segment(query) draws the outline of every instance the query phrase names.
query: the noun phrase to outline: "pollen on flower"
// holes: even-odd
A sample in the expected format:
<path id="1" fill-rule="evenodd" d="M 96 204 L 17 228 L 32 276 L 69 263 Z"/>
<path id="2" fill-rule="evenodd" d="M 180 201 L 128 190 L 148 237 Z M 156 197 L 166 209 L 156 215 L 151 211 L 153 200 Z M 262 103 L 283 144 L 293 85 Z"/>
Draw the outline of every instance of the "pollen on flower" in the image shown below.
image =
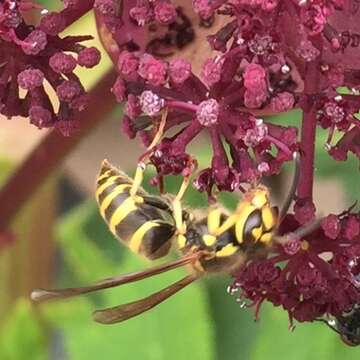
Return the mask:
<path id="1" fill-rule="evenodd" d="M 214 12 L 214 10 L 211 5 L 211 1 L 209 0 L 193 0 L 193 4 L 194 10 L 198 13 L 200 17 L 206 20 L 207 19 L 211 18 Z"/>
<path id="2" fill-rule="evenodd" d="M 67 102 L 70 102 L 80 95 L 82 91 L 81 87 L 78 82 L 71 80 L 67 80 L 62 82 L 58 87 L 57 85 L 56 91 L 58 95 L 60 100 Z"/>
<path id="3" fill-rule="evenodd" d="M 41 128 L 45 128 L 52 124 L 52 116 L 51 112 L 47 109 L 41 106 L 35 106 L 37 105 L 30 107 L 29 112 L 29 116 L 31 123 L 41 129 Z"/>
<path id="4" fill-rule="evenodd" d="M 164 99 L 161 98 L 157 95 L 151 91 L 147 90 L 147 91 L 142 92 L 139 99 L 140 105 L 143 112 L 148 115 L 151 116 L 157 115 L 162 109 L 164 107 L 165 103 Z"/>
<path id="5" fill-rule="evenodd" d="M 155 18 L 158 22 L 165 25 L 173 23 L 176 19 L 177 15 L 175 8 L 172 4 L 166 1 L 162 1 L 157 3 L 154 8 Z"/>
<path id="6" fill-rule="evenodd" d="M 250 146 L 255 146 L 259 144 L 259 143 L 263 141 L 268 133 L 268 128 L 266 124 L 264 123 L 262 119 L 253 119 L 252 122 L 252 127 L 247 130 L 246 130 L 245 134 L 243 138 L 245 145 Z"/>
<path id="7" fill-rule="evenodd" d="M 162 85 L 166 82 L 167 74 L 167 64 L 164 62 L 155 58 L 151 55 L 145 53 L 140 60 L 138 72 L 141 77 L 146 80 L 151 84 L 157 86 Z"/>
<path id="8" fill-rule="evenodd" d="M 218 102 L 214 99 L 210 99 L 208 100 L 202 101 L 198 106 L 198 108 L 196 112 L 196 118 L 200 124 L 206 127 L 208 127 L 214 125 L 218 122 L 219 114 L 219 106 Z"/>
<path id="9" fill-rule="evenodd" d="M 62 74 L 70 73 L 74 70 L 77 64 L 75 59 L 72 55 L 63 53 L 64 52 L 58 52 L 51 56 L 49 60 L 49 64 L 52 69 L 53 70 L 57 73 L 64 73 Z"/>
<path id="10" fill-rule="evenodd" d="M 221 61 L 217 61 L 213 59 L 207 59 L 204 63 L 202 67 L 201 73 L 201 77 L 208 86 L 212 86 L 221 80 L 221 72 L 222 66 Z"/>
<path id="11" fill-rule="evenodd" d="M 269 171 L 270 169 L 270 168 L 269 164 L 265 162 L 262 162 L 258 164 L 257 168 L 259 172 L 264 173 Z"/>
<path id="12" fill-rule="evenodd" d="M 45 33 L 41 30 L 34 30 L 21 42 L 20 42 L 22 49 L 26 55 L 37 55 L 40 51 L 44 50 L 47 45 L 47 37 Z"/>
<path id="13" fill-rule="evenodd" d="M 137 56 L 136 56 L 132 53 L 125 50 L 121 52 L 118 58 L 117 64 L 117 68 L 121 75 L 130 75 L 135 72 L 136 72 L 139 66 L 139 60 Z"/>
<path id="14" fill-rule="evenodd" d="M 298 56 L 304 60 L 304 61 L 309 62 L 313 61 L 320 55 L 320 51 L 315 47 L 314 46 L 311 41 L 307 40 L 302 40 L 296 50 Z"/>
<path id="15" fill-rule="evenodd" d="M 176 84 L 181 84 L 183 83 L 190 77 L 191 73 L 191 64 L 189 61 L 182 59 L 175 59 L 170 61 L 169 68 L 169 76 L 172 81 Z"/>
<path id="16" fill-rule="evenodd" d="M 90 48 L 85 48 L 80 51 L 79 50 L 77 61 L 79 65 L 88 68 L 92 68 L 98 64 L 99 64 L 101 57 L 100 51 L 97 48 L 93 47 L 88 47 Z"/>
<path id="17" fill-rule="evenodd" d="M 25 70 L 18 74 L 17 79 L 17 81 L 20 87 L 26 90 L 31 90 L 42 85 L 44 80 L 44 75 L 42 71 L 38 69 L 30 69 L 32 68 Z"/>
<path id="18" fill-rule="evenodd" d="M 327 102 L 324 106 L 324 112 L 327 117 L 330 118 L 333 123 L 338 123 L 342 121 L 344 119 L 345 115 L 344 109 L 339 105 L 334 102 Z"/>

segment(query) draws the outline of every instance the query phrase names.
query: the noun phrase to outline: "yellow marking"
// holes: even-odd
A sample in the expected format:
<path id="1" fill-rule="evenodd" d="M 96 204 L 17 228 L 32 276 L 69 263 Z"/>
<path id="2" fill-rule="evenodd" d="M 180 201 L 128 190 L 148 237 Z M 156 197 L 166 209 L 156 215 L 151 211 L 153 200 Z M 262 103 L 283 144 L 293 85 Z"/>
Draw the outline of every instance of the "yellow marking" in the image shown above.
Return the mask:
<path id="1" fill-rule="evenodd" d="M 130 213 L 133 211 L 137 210 L 137 207 L 133 198 L 129 197 L 129 198 L 125 199 L 123 203 L 117 208 L 111 217 L 109 223 L 109 227 L 112 233 L 116 234 L 116 226 L 120 224 L 123 219 Z"/>
<path id="2" fill-rule="evenodd" d="M 151 229 L 155 227 L 159 227 L 160 225 L 159 223 L 152 221 L 147 221 L 138 228 L 132 236 L 128 245 L 129 248 L 135 253 L 139 253 L 140 247 L 143 239 L 146 233 Z"/>
<path id="3" fill-rule="evenodd" d="M 251 200 L 252 205 L 259 209 L 261 208 L 269 202 L 268 199 L 267 191 L 261 190 L 257 190 L 259 191 L 256 191 L 254 196 Z"/>
<path id="4" fill-rule="evenodd" d="M 261 226 L 257 228 L 253 228 L 251 232 L 253 237 L 254 237 L 255 241 L 255 242 L 259 240 L 263 232 L 262 230 L 262 226 Z"/>
<path id="5" fill-rule="evenodd" d="M 274 213 L 270 207 L 267 206 L 262 209 L 262 221 L 264 226 L 266 230 L 269 230 L 273 228 L 276 224 L 277 220 L 275 216 L 274 217 Z"/>
<path id="6" fill-rule="evenodd" d="M 304 240 L 302 240 L 300 246 L 301 244 L 301 249 L 305 251 L 306 251 L 308 250 L 310 246 L 308 241 Z"/>
<path id="7" fill-rule="evenodd" d="M 235 213 L 235 214 L 229 216 L 220 227 L 217 228 L 213 233 L 214 236 L 218 236 L 222 234 L 235 225 L 239 218 L 239 214 Z"/>
<path id="8" fill-rule="evenodd" d="M 175 221 L 175 225 L 177 230 L 179 234 L 185 234 L 186 232 L 186 225 L 184 221 L 183 222 L 181 200 L 188 186 L 190 181 L 189 177 L 184 177 L 183 181 L 178 193 L 173 201 L 173 216 Z"/>
<path id="9" fill-rule="evenodd" d="M 123 193 L 125 189 L 131 188 L 131 185 L 129 184 L 120 184 L 122 185 L 118 185 L 112 192 L 108 194 L 100 205 L 100 212 L 103 217 L 105 216 L 105 212 L 106 210 L 114 199 L 119 195 Z"/>
<path id="10" fill-rule="evenodd" d="M 262 235 L 260 239 L 260 242 L 267 244 L 271 243 L 273 234 L 271 233 L 266 233 Z"/>
<path id="11" fill-rule="evenodd" d="M 137 167 L 133 182 L 130 192 L 130 196 L 135 196 L 139 189 L 142 183 L 145 169 L 145 165 L 143 163 L 139 163 Z"/>
<path id="12" fill-rule="evenodd" d="M 120 178 L 118 175 L 113 175 L 115 176 L 110 176 L 104 183 L 97 188 L 96 193 L 96 198 L 99 199 L 99 197 L 105 189 L 116 182 L 116 180 Z"/>
<path id="13" fill-rule="evenodd" d="M 216 257 L 227 257 L 233 255 L 239 248 L 236 246 L 232 244 L 228 244 L 219 251 L 216 252 Z"/>
<path id="14" fill-rule="evenodd" d="M 202 240 L 203 240 L 206 246 L 212 246 L 216 241 L 216 237 L 212 235 L 206 234 L 202 236 Z"/>
<path id="15" fill-rule="evenodd" d="M 214 209 L 209 212 L 207 220 L 207 224 L 209 233 L 212 234 L 218 229 L 220 225 L 221 209 L 219 208 L 215 209 Z"/>
<path id="16" fill-rule="evenodd" d="M 97 182 L 98 182 L 105 178 L 109 176 L 111 172 L 111 169 L 107 170 L 102 174 L 97 177 Z"/>
<path id="17" fill-rule="evenodd" d="M 244 240 L 243 236 L 244 234 L 244 230 L 245 224 L 248 219 L 249 215 L 255 210 L 254 206 L 249 203 L 246 203 L 241 210 L 239 214 L 238 220 L 235 225 L 235 232 L 236 238 L 238 243 L 242 243 Z"/>
<path id="18" fill-rule="evenodd" d="M 185 236 L 181 234 L 180 233 L 177 237 L 177 242 L 179 250 L 180 249 L 184 248 L 186 244 L 186 240 L 187 240 Z"/>

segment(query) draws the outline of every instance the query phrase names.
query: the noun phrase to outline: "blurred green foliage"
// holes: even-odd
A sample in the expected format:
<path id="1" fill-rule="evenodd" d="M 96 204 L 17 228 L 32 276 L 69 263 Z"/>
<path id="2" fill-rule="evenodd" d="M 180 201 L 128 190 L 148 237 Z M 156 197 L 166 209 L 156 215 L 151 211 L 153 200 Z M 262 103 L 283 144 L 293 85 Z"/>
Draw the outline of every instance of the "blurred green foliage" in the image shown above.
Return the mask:
<path id="1" fill-rule="evenodd" d="M 270 360 L 339 359 L 346 360 L 359 359 L 360 348 L 351 348 L 344 345 L 335 334 L 322 324 L 298 324 L 294 332 L 288 331 L 288 320 L 285 312 L 268 304 L 263 305 L 260 321 L 256 324 L 253 319 L 253 311 L 241 309 L 234 299 L 226 293 L 226 287 L 232 280 L 227 276 L 204 279 L 193 284 L 151 311 L 124 323 L 108 326 L 96 324 L 91 318 L 91 313 L 96 309 L 113 306 L 143 297 L 184 276 L 185 270 L 175 270 L 170 273 L 121 287 L 78 298 L 43 304 L 39 307 L 33 307 L 28 298 L 20 298 L 12 307 L 0 327 L 0 360 L 62 360 L 133 359 L 150 360 L 175 359 L 230 360 Z M 115 240 L 99 216 L 95 202 L 87 201 L 66 214 L 59 222 L 57 234 L 60 253 L 59 272 L 56 285 L 63 287 L 87 284 L 103 278 L 148 267 L 152 264 L 139 258 Z M 322 149 L 327 135 L 319 129 L 317 149 L 316 176 L 333 177 L 341 180 L 349 192 L 349 205 L 360 192 L 353 191 L 358 184 L 358 167 L 352 155 L 349 161 L 342 163 L 334 162 Z M 206 206 L 206 197 L 190 189 L 184 202 L 193 207 Z M 166 181 L 166 189 L 170 192 L 177 192 L 180 179 L 171 178 Z M 238 200 L 234 195 L 224 194 L 221 199 L 227 207 L 232 208 Z M 300 119 L 296 112 L 287 121 L 297 123 Z M 208 161 L 209 155 L 205 151 L 200 157 L 201 162 Z"/>
<path id="2" fill-rule="evenodd" d="M 140 298 L 167 285 L 184 275 L 184 270 L 177 270 L 141 282 L 75 299 L 48 303 L 41 306 L 41 317 L 37 316 L 26 299 L 19 300 L 9 315 L 2 336 L 4 355 L 0 357 L 7 360 L 44 359 L 48 351 L 44 348 L 43 331 L 52 329 L 51 354 L 58 354 L 53 359 L 85 360 L 125 358 L 159 360 L 164 359 L 253 360 L 332 359 L 357 359 L 360 354 L 360 349 L 347 347 L 330 331 L 322 324 L 299 324 L 293 333 L 289 331 L 287 316 L 284 312 L 269 305 L 264 305 L 259 323 L 254 323 L 252 311 L 241 309 L 232 297 L 225 292 L 230 279 L 218 277 L 198 281 L 150 312 L 121 324 L 108 326 L 96 324 L 91 320 L 91 314 L 94 309 L 112 306 Z M 58 286 L 71 286 L 90 283 L 102 278 L 151 266 L 119 244 L 109 233 L 99 215 L 94 202 L 86 202 L 67 214 L 60 222 L 58 228 L 59 245 L 64 263 L 58 281 Z M 199 197 L 191 190 L 187 197 L 196 203 Z M 170 181 L 169 187 L 176 187 L 175 181 Z"/>

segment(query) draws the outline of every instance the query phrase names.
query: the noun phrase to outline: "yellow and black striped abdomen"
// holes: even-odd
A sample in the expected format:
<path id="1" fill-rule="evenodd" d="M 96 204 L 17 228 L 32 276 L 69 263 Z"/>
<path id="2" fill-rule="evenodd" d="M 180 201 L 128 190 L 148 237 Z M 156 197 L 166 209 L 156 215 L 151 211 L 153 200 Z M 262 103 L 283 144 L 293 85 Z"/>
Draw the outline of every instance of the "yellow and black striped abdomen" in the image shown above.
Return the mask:
<path id="1" fill-rule="evenodd" d="M 128 246 L 134 253 L 140 253 L 151 259 L 155 259 L 166 255 L 170 249 L 171 245 L 171 240 L 175 232 L 174 222 L 167 204 L 159 198 L 154 196 L 148 195 L 141 187 L 135 196 L 130 196 L 130 191 L 132 184 L 132 179 L 117 169 L 111 166 L 108 162 L 104 161 L 97 182 L 97 186 L 96 195 L 100 212 L 113 234 Z"/>

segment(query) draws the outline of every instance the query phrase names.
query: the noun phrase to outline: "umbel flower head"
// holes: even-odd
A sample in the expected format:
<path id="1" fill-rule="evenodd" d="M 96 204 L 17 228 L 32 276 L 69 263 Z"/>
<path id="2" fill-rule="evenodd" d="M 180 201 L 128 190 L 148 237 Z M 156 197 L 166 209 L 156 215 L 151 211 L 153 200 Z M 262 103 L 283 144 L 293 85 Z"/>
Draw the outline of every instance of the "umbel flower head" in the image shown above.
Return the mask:
<path id="1" fill-rule="evenodd" d="M 231 294 L 238 294 L 239 301 L 248 300 L 250 305 L 256 306 L 256 317 L 264 300 L 268 300 L 276 306 L 281 306 L 288 312 L 290 321 L 294 319 L 301 322 L 306 321 L 312 321 L 325 315 L 340 316 L 344 313 L 351 311 L 360 301 L 360 215 L 346 211 L 340 215 L 330 214 L 322 220 L 320 228 L 303 238 L 291 238 L 282 246 L 278 246 L 273 255 L 266 260 L 252 262 L 235 274 L 235 283 L 228 288 Z M 288 233 L 296 229 L 299 225 L 293 216 L 288 216 L 282 223 L 280 231 Z"/>
<path id="2" fill-rule="evenodd" d="M 119 102 L 127 101 L 123 125 L 124 131 L 133 139 L 137 133 L 145 145 L 149 145 L 156 134 L 162 112 L 167 111 L 165 131 L 175 129 L 170 137 L 165 137 L 153 150 L 150 159 L 157 170 L 159 179 L 165 175 L 186 172 L 190 157 L 187 151 L 188 144 L 203 132 L 208 135 L 214 153 L 210 166 L 200 172 L 194 183 L 198 190 L 211 193 L 214 185 L 220 190 L 232 191 L 245 182 L 252 183 L 263 176 L 279 173 L 282 163 L 292 158 L 292 153 L 298 149 L 297 129 L 293 127 L 276 125 L 265 119 L 265 115 L 283 113 L 296 108 L 311 109 L 316 113 L 318 125 L 329 130 L 327 149 L 336 160 L 344 160 L 349 150 L 358 156 L 359 150 L 353 139 L 360 136 L 359 122 L 353 115 L 359 110 L 358 95 L 338 93 L 337 88 L 342 85 L 356 92 L 359 65 L 355 59 L 358 49 L 355 32 L 348 30 L 354 24 L 344 21 L 354 9 L 349 3 L 341 1 L 287 1 L 199 0 L 193 1 L 193 10 L 209 28 L 208 42 L 213 51 L 210 57 L 202 59 L 201 71 L 195 72 L 187 59 L 177 55 L 166 61 L 162 56 L 171 54 L 181 34 L 175 31 L 185 23 L 192 29 L 196 24 L 192 24 L 181 9 L 173 7 L 170 1 L 128 1 L 121 12 L 113 10 L 118 2 L 97 0 L 95 6 L 101 23 L 106 24 L 113 39 L 112 48 L 119 76 L 112 90 Z M 305 84 L 309 66 L 316 63 L 317 73 L 312 75 L 313 89 Z M 147 47 L 143 39 L 148 32 L 153 32 L 152 39 Z M 336 131 L 344 134 L 334 145 L 333 136 Z M 220 22 L 215 33 L 211 33 L 211 23 Z M 339 65 L 338 59 L 344 55 L 351 59 Z M 352 140 L 347 141 L 350 132 Z"/>
<path id="3" fill-rule="evenodd" d="M 130 138 L 139 137 L 145 146 L 151 145 L 159 129 L 163 129 L 165 134 L 160 142 L 145 152 L 157 170 L 156 184 L 164 176 L 172 174 L 188 174 L 194 158 L 188 152 L 188 145 L 203 133 L 207 134 L 212 150 L 212 162 L 197 174 L 194 184 L 197 189 L 211 195 L 214 187 L 221 191 L 241 190 L 243 182 L 253 184 L 264 176 L 279 173 L 284 162 L 291 160 L 295 150 L 301 154 L 300 176 L 294 213 L 286 216 L 280 225 L 279 232 L 289 240 L 274 248 L 266 259 L 253 260 L 235 274 L 235 283 L 228 289 L 259 309 L 264 299 L 283 307 L 289 314 L 290 320 L 311 321 L 327 314 L 339 316 L 360 302 L 359 280 L 360 248 L 360 215 L 349 210 L 337 215 L 331 214 L 323 219 L 321 227 L 303 237 L 291 238 L 293 231 L 315 218 L 316 210 L 312 193 L 316 131 L 318 126 L 328 131 L 328 137 L 324 147 L 335 161 L 345 161 L 350 151 L 360 159 L 360 124 L 356 115 L 360 108 L 359 94 L 360 68 L 360 28 L 357 21 L 360 6 L 357 1 L 329 0 L 282 1 L 272 0 L 192 0 L 192 9 L 198 19 L 180 7 L 174 8 L 168 0 L 135 0 L 126 2 L 121 11 L 116 10 L 116 1 L 97 0 L 96 5 L 98 22 L 107 28 L 112 40 L 108 49 L 117 67 L 118 77 L 112 89 L 118 102 L 126 102 L 122 128 Z M 200 71 L 178 50 L 192 40 L 197 26 L 208 27 L 207 42 L 213 52 L 201 59 Z M 300 138 L 300 128 L 272 122 L 266 116 L 289 112 L 299 108 L 303 113 Z M 166 114 L 166 124 L 160 124 Z"/>
<path id="4" fill-rule="evenodd" d="M 96 65 L 100 60 L 100 52 L 94 47 L 87 48 L 80 43 L 91 38 L 91 36 L 67 36 L 62 38 L 58 36 L 73 19 L 74 15 L 79 11 L 80 2 L 72 1 L 65 2 L 65 9 L 58 13 L 42 10 L 40 24 L 34 27 L 26 22 L 23 15 L 29 10 L 34 9 L 40 12 L 41 6 L 28 1 L 4 0 L 0 5 L 0 112 L 9 118 L 17 115 L 29 117 L 31 123 L 40 128 L 56 127 L 63 135 L 69 135 L 80 125 L 73 120 L 74 114 L 85 109 L 88 102 L 88 98 L 79 78 L 75 75 L 74 70 L 77 65 L 90 68 Z M 47 92 L 50 87 L 55 91 L 59 104 L 55 104 L 51 101 Z"/>

